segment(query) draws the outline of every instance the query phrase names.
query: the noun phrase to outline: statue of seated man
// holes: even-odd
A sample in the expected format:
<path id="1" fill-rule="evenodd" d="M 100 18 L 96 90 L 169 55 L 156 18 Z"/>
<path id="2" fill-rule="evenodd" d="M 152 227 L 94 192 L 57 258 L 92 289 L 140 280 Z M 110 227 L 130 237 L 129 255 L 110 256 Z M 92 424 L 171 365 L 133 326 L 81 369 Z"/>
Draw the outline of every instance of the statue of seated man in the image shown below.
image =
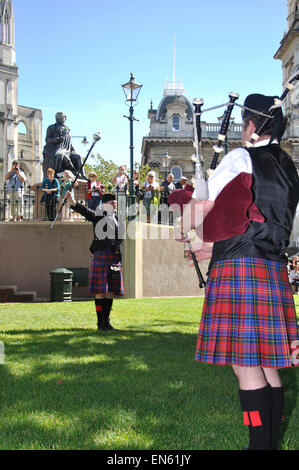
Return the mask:
<path id="1" fill-rule="evenodd" d="M 54 169 L 56 175 L 58 175 L 66 170 L 71 170 L 75 175 L 79 174 L 82 163 L 81 156 L 75 152 L 71 142 L 71 138 L 70 129 L 65 125 L 66 117 L 65 113 L 61 112 L 57 112 L 55 116 L 56 120 L 56 123 L 48 127 L 46 137 L 46 144 L 43 150 L 44 161 L 43 162 L 43 171 L 45 176 L 49 167 Z M 83 179 L 86 179 L 83 168 L 80 175 Z"/>

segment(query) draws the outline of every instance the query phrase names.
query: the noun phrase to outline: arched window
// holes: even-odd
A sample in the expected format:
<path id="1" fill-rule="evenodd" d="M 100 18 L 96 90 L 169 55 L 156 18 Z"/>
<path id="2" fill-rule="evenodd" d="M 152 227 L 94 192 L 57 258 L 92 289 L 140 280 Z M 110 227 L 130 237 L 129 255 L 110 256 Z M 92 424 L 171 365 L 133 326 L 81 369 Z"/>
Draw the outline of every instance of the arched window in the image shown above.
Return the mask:
<path id="1" fill-rule="evenodd" d="M 5 85 L 3 80 L 0 80 L 0 104 L 5 104 Z"/>
<path id="2" fill-rule="evenodd" d="M 4 18 L 4 25 L 3 23 L 4 29 L 2 33 L 2 41 L 7 44 L 11 43 L 10 42 L 10 25 L 8 13 L 6 11 Z"/>
<path id="3" fill-rule="evenodd" d="M 27 135 L 27 128 L 25 124 L 21 121 L 20 123 L 19 121 L 18 128 L 18 133 L 23 135 Z"/>
<path id="4" fill-rule="evenodd" d="M 174 116 L 173 114 L 172 123 L 172 130 L 175 131 L 179 131 L 180 129 L 180 119 L 179 115 L 175 114 Z"/>
<path id="5" fill-rule="evenodd" d="M 171 168 L 171 172 L 174 176 L 174 180 L 173 183 L 178 183 L 176 182 L 180 181 L 182 174 L 182 170 L 179 166 L 175 166 Z"/>

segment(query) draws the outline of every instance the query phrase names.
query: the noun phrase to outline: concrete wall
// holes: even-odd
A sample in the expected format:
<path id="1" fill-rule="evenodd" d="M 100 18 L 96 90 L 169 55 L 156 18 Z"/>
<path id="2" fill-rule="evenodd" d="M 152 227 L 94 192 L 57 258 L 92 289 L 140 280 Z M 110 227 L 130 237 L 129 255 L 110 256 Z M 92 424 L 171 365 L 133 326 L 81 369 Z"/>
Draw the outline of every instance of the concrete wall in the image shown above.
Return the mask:
<path id="1" fill-rule="evenodd" d="M 52 231 L 49 222 L 27 223 L 15 223 L 9 222 L 0 224 L 0 257 L 1 261 L 0 278 L 0 285 L 16 285 L 19 291 L 36 291 L 37 298 L 48 298 L 50 290 L 50 271 L 58 268 L 79 267 L 90 268 L 91 255 L 88 250 L 92 236 L 92 226 L 88 223 L 57 223 Z M 86 297 L 87 288 L 74 288 L 74 297 Z"/>
<path id="2" fill-rule="evenodd" d="M 51 232 L 49 222 L 29 223 L 8 223 L 0 223 L 0 258 L 1 262 L 0 277 L 0 286 L 16 285 L 19 291 L 35 291 L 37 298 L 44 299 L 49 298 L 50 286 L 50 271 L 59 268 L 90 268 L 91 256 L 89 249 L 92 238 L 92 225 L 86 222 L 62 223 L 57 223 Z M 126 297 L 191 296 L 196 296 L 204 293 L 199 288 L 195 269 L 183 258 L 183 246 L 172 239 L 172 227 L 165 230 L 160 226 L 149 226 L 138 221 L 132 230 L 136 235 L 136 241 L 129 238 L 125 241 L 124 260 L 124 274 Z M 73 298 L 88 298 L 88 293 L 87 287 L 73 287 Z M 206 272 L 206 264 L 202 269 L 204 276 Z M 167 239 L 168 235 L 167 230 L 169 230 L 170 239 Z"/>
<path id="3" fill-rule="evenodd" d="M 128 229 L 131 236 L 126 241 L 124 257 L 125 287 L 127 296 L 135 298 L 142 297 L 193 296 L 204 295 L 204 290 L 199 288 L 199 282 L 194 268 L 184 257 L 184 246 L 173 239 L 173 227 L 137 222 Z M 200 266 L 205 279 L 208 266 L 208 262 L 202 262 Z M 135 231 L 135 241 L 131 238 Z"/>

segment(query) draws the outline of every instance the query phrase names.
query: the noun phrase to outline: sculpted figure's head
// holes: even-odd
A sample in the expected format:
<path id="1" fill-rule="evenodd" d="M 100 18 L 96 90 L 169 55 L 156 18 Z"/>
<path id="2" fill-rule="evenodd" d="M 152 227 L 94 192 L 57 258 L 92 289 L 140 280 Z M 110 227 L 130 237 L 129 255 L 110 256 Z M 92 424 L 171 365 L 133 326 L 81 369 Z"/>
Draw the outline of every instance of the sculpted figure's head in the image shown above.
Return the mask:
<path id="1" fill-rule="evenodd" d="M 60 124 L 64 124 L 66 120 L 66 114 L 63 112 L 57 112 L 55 116 L 56 120 L 56 122 Z"/>

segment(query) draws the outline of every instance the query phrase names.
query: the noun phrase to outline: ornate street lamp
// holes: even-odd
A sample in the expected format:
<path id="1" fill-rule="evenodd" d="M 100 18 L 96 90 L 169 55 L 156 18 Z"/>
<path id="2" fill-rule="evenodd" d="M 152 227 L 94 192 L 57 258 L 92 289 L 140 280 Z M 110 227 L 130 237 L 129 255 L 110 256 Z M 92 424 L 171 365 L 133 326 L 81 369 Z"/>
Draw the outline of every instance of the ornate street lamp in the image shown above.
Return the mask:
<path id="1" fill-rule="evenodd" d="M 167 180 L 167 175 L 172 157 L 169 156 L 167 150 L 161 158 L 160 161 L 162 165 L 162 167 L 164 171 L 164 177 L 165 183 Z M 164 187 L 163 196 L 163 203 L 166 204 L 167 204 L 168 200 L 168 191 L 166 191 L 166 186 Z"/>
<path id="2" fill-rule="evenodd" d="M 160 160 L 164 171 L 164 175 L 166 181 L 167 178 L 167 172 L 169 168 L 172 157 L 168 155 L 168 152 L 166 151 L 163 156 L 162 156 Z"/>
<path id="3" fill-rule="evenodd" d="M 126 98 L 126 101 L 129 107 L 129 116 L 123 116 L 130 120 L 130 172 L 129 203 L 129 215 L 128 219 L 131 220 L 135 218 L 136 214 L 136 198 L 133 177 L 134 162 L 133 129 L 133 121 L 139 121 L 133 117 L 133 102 L 136 105 L 139 93 L 141 89 L 142 85 L 135 82 L 135 78 L 131 72 L 129 82 L 122 85 L 123 90 Z"/>

